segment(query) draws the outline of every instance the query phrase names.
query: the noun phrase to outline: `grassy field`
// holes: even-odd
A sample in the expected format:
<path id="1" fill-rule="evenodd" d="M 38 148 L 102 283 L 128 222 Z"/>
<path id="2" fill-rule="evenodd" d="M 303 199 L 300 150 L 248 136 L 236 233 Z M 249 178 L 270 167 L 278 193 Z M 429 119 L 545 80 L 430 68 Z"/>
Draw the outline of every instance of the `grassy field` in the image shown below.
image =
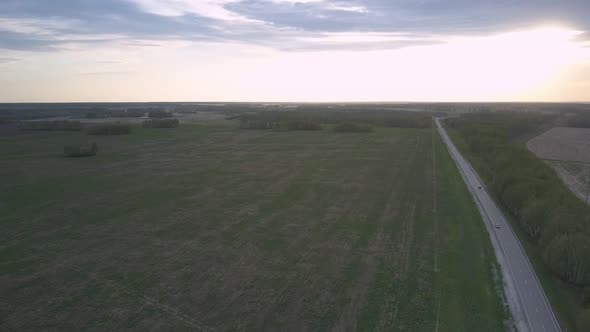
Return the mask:
<path id="1" fill-rule="evenodd" d="M 378 129 L 372 133 L 240 131 L 234 124 L 213 122 L 205 125 L 186 125 L 173 130 L 135 129 L 131 135 L 118 137 L 88 137 L 81 133 L 24 133 L 0 138 L 0 330 L 217 330 L 284 331 L 288 330 L 431 331 L 438 325 L 438 331 L 504 331 L 507 318 L 491 245 L 479 215 L 459 175 L 438 137 L 434 140 L 431 129 Z M 99 155 L 88 158 L 63 158 L 61 152 L 64 144 L 98 142 Z"/>

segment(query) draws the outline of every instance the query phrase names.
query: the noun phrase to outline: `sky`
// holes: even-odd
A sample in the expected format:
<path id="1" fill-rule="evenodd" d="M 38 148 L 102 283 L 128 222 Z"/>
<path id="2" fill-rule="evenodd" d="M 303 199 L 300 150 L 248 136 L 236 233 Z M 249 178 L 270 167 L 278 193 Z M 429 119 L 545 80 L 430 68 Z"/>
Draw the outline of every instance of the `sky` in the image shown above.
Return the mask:
<path id="1" fill-rule="evenodd" d="M 0 102 L 215 101 L 318 102 L 473 101 L 590 101 L 590 0 L 578 0 L 300 0 L 0 0 Z"/>

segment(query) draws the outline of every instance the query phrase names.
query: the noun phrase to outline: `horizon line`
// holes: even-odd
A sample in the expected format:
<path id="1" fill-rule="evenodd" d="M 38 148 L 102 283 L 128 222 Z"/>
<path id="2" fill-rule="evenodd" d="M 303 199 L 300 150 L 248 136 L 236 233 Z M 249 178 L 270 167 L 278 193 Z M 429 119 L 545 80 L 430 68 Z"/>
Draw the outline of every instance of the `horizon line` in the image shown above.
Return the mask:
<path id="1" fill-rule="evenodd" d="M 4 102 L 0 102 L 0 105 L 13 104 L 103 104 L 126 103 L 130 104 L 135 103 L 139 104 L 142 103 L 162 103 L 184 103 L 207 104 L 449 104 L 453 103 L 466 104 L 590 104 L 590 101 L 484 101 L 486 100 L 478 101 L 195 101 L 180 100 L 176 101 L 26 101 Z"/>

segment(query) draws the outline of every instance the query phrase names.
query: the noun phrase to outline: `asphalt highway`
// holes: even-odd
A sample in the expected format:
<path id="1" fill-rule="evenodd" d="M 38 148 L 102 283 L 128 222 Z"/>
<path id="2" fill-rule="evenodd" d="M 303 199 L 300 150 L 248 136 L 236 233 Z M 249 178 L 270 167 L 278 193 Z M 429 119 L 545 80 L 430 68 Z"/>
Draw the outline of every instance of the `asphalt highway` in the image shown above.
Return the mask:
<path id="1" fill-rule="evenodd" d="M 488 223 L 487 228 L 493 241 L 497 240 L 500 250 L 496 250 L 496 255 L 502 255 L 507 268 L 502 271 L 505 279 L 510 278 L 516 290 L 518 301 L 524 321 L 529 331 L 561 331 L 559 324 L 534 271 L 518 239 L 501 211 L 497 206 L 481 180 L 475 171 L 459 152 L 437 118 L 435 120 L 438 132 L 446 145 L 450 154 L 454 160 L 478 205 L 484 221 Z"/>

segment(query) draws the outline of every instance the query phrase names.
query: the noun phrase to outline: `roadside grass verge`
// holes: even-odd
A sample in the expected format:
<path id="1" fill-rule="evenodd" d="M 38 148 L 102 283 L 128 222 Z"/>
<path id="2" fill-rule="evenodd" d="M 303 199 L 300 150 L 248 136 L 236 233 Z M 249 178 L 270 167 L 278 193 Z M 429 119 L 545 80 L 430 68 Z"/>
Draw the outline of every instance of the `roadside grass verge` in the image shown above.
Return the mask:
<path id="1" fill-rule="evenodd" d="M 510 323 L 510 315 L 506 306 L 498 301 L 498 296 L 503 300 L 503 289 L 502 278 L 489 237 L 480 214 L 473 199 L 439 135 L 437 133 L 436 146 L 438 195 L 439 233 L 441 238 L 439 252 L 441 300 L 440 326 L 438 331 L 465 331 L 483 330 L 490 331 L 495 330 L 499 331 L 506 330 Z"/>

